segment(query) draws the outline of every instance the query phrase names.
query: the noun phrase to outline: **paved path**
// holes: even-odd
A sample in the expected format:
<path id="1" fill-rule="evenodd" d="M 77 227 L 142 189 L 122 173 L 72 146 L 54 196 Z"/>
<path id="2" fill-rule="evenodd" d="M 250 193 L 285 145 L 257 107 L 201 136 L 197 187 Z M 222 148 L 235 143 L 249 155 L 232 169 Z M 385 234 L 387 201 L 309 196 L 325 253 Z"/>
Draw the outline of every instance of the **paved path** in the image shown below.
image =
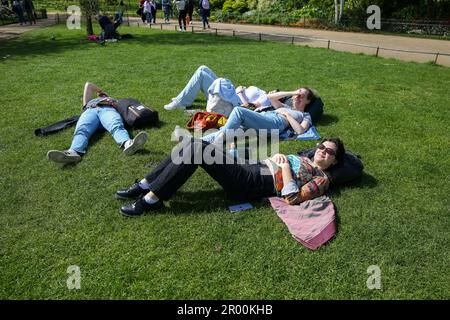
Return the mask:
<path id="1" fill-rule="evenodd" d="M 51 18 L 49 15 L 49 19 L 38 19 L 36 24 L 31 25 L 29 24 L 20 25 L 19 23 L 12 24 L 1 26 L 0 27 L 0 40 L 6 40 L 14 38 L 25 32 L 48 26 L 55 24 L 55 20 L 53 16 Z"/>
<path id="2" fill-rule="evenodd" d="M 276 35 L 283 35 L 289 37 L 296 36 L 295 44 L 306 44 L 313 47 L 327 47 L 330 39 L 330 49 L 375 55 L 379 46 L 378 55 L 382 57 L 421 62 L 435 61 L 436 57 L 436 53 L 441 53 L 437 58 L 437 63 L 443 65 L 450 66 L 450 56 L 441 55 L 443 53 L 450 54 L 450 41 L 446 40 L 424 39 L 420 38 L 362 33 L 341 32 L 300 28 L 267 26 L 217 23 L 211 23 L 212 29 L 205 31 L 214 33 L 217 28 L 219 34 L 232 34 L 233 29 L 238 32 L 247 32 Z M 37 24 L 32 26 L 15 24 L 4 26 L 0 26 L 0 39 L 9 39 L 17 36 L 24 32 L 41 27 L 45 27 L 55 23 L 55 16 L 49 13 L 49 19 L 39 20 Z M 163 24 L 164 29 L 173 29 L 177 22 L 173 19 L 170 24 Z M 195 31 L 201 30 L 201 22 L 195 20 L 193 24 Z M 130 18 L 131 25 L 142 24 L 139 18 Z M 424 52 L 422 53 L 416 53 L 384 50 L 384 48 L 408 51 Z M 349 44 L 352 43 L 374 47 L 374 48 L 356 46 Z M 270 39 L 263 35 L 261 39 Z M 291 41 L 290 38 L 284 38 L 285 41 Z M 159 24 L 153 27 L 161 28 Z M 344 42 L 346 43 L 336 43 L 333 41 Z"/>
<path id="3" fill-rule="evenodd" d="M 363 33 L 342 32 L 301 28 L 237 24 L 215 23 L 210 23 L 212 29 L 206 31 L 214 32 L 216 27 L 219 34 L 227 34 L 231 35 L 233 30 L 242 32 L 246 32 L 290 36 L 283 39 L 286 41 L 291 41 L 290 37 L 305 37 L 295 39 L 296 44 L 303 44 L 315 47 L 328 47 L 328 40 L 331 40 L 330 48 L 335 50 L 374 55 L 377 53 L 377 47 L 381 47 L 378 51 L 378 56 L 403 60 L 422 62 L 435 61 L 437 52 L 441 53 L 438 57 L 437 63 L 450 67 L 450 41 L 446 40 L 425 39 L 421 38 Z M 194 21 L 193 25 L 195 31 L 201 30 L 202 23 L 198 21 Z M 130 18 L 131 25 L 135 25 L 139 22 L 141 26 L 143 22 L 138 18 Z M 163 25 L 164 29 L 173 29 L 177 22 L 173 19 L 170 25 Z M 381 48 L 394 49 L 408 51 L 425 52 L 421 53 L 402 52 L 386 50 Z M 370 48 L 351 45 L 351 43 L 374 47 Z M 334 43 L 333 41 L 347 42 L 345 43 Z M 262 37 L 262 39 L 269 39 L 273 37 Z M 449 55 L 449 56 L 442 55 L 443 52 Z M 153 27 L 160 28 L 159 24 Z M 279 40 L 283 38 L 278 37 Z"/>
<path id="4" fill-rule="evenodd" d="M 412 37 L 395 36 L 365 33 L 356 33 L 308 29 L 302 28 L 282 27 L 264 26 L 242 25 L 236 25 L 217 23 L 213 27 L 228 29 L 233 29 L 243 31 L 260 33 L 277 34 L 306 37 L 302 43 L 310 46 L 319 47 L 327 47 L 329 42 L 317 40 L 319 39 L 345 42 L 358 44 L 375 47 L 376 48 L 368 48 L 355 46 L 348 44 L 334 43 L 330 42 L 330 48 L 336 50 L 370 54 L 375 55 L 377 51 L 376 47 L 421 52 L 429 52 L 434 54 L 422 54 L 405 52 L 401 52 L 379 49 L 378 55 L 382 57 L 393 58 L 410 61 L 426 62 L 435 60 L 437 52 L 450 54 L 450 41 L 444 40 L 425 39 Z M 450 66 L 450 56 L 439 55 L 437 63 Z"/>

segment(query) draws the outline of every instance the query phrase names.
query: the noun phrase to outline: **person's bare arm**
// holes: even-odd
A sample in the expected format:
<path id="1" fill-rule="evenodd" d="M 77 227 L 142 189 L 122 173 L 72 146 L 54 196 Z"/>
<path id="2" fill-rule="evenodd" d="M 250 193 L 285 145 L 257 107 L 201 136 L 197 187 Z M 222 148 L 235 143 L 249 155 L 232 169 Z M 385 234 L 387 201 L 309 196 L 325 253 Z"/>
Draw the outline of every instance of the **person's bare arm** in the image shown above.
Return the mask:
<path id="1" fill-rule="evenodd" d="M 94 98 L 95 98 L 94 93 L 108 95 L 104 91 L 94 84 L 89 82 L 86 82 L 84 89 L 83 98 L 83 105 L 85 105 L 91 100 Z"/>
<path id="2" fill-rule="evenodd" d="M 272 105 L 275 109 L 279 108 L 283 106 L 283 103 L 279 100 L 286 97 L 291 97 L 297 94 L 298 94 L 298 90 L 296 91 L 286 91 L 270 92 L 267 96 L 270 101 Z"/>
<path id="3" fill-rule="evenodd" d="M 300 123 L 291 116 L 287 111 L 283 110 L 276 110 L 276 111 L 284 116 L 296 134 L 301 134 L 308 130 L 310 126 L 309 122 L 305 120 Z"/>
<path id="4" fill-rule="evenodd" d="M 246 87 L 242 86 L 238 86 L 236 89 L 236 93 L 240 99 L 243 105 L 245 105 L 249 102 L 248 101 L 246 98 L 244 94 L 244 91 Z"/>

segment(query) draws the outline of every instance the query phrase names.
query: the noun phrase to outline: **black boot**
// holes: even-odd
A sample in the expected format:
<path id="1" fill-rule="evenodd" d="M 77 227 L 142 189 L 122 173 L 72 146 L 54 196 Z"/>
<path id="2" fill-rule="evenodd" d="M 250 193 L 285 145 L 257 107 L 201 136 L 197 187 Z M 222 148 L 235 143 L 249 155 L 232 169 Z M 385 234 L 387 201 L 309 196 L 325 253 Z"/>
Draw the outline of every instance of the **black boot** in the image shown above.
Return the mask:
<path id="1" fill-rule="evenodd" d="M 141 197 L 136 202 L 129 204 L 123 205 L 120 210 L 122 214 L 123 215 L 129 217 L 136 217 L 141 215 L 145 212 L 158 210 L 164 207 L 164 205 L 162 201 L 158 201 L 158 202 L 152 204 L 148 204 L 144 199 L 145 198 Z"/>
<path id="2" fill-rule="evenodd" d="M 118 199 L 134 199 L 146 194 L 149 190 L 143 189 L 139 186 L 139 182 L 137 179 L 136 182 L 128 188 L 126 189 L 120 189 L 116 192 L 115 197 Z"/>

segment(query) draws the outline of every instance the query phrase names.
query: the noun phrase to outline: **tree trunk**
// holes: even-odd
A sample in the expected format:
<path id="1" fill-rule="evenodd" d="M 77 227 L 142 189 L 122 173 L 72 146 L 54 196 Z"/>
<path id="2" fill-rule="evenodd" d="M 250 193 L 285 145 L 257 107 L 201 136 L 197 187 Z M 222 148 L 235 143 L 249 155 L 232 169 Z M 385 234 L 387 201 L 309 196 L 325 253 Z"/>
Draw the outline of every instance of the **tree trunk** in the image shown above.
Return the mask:
<path id="1" fill-rule="evenodd" d="M 90 35 L 92 35 L 95 33 L 93 31 L 92 18 L 91 16 L 87 16 L 86 19 L 86 25 L 88 37 Z"/>
<path id="2" fill-rule="evenodd" d="M 339 20 L 339 13 L 338 4 L 338 0 L 334 0 L 335 14 L 335 24 L 338 24 Z"/>
<path id="3" fill-rule="evenodd" d="M 344 8 L 345 0 L 340 0 L 340 4 L 339 17 L 339 22 L 341 22 L 342 17 Z"/>

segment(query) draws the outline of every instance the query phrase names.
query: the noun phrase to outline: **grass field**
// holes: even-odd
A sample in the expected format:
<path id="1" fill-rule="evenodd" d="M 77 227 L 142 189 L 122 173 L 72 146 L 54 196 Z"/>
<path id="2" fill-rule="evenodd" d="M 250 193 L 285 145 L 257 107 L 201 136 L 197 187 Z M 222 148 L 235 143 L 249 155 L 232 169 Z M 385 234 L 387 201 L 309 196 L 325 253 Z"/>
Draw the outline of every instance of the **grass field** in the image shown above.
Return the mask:
<path id="1" fill-rule="evenodd" d="M 305 47 L 216 36 L 122 27 L 122 33 L 134 34 L 134 39 L 101 46 L 85 41 L 84 31 L 70 31 L 58 26 L 25 34 L 16 40 L 0 43 L 0 100 L 2 110 L 0 120 L 0 299 L 403 299 L 450 299 L 449 254 L 449 173 L 450 69 L 429 64 L 419 64 Z M 229 78 L 236 84 L 255 85 L 268 90 L 278 88 L 291 90 L 303 85 L 316 87 L 325 103 L 325 114 L 317 127 L 322 136 L 339 136 L 345 141 L 347 148 L 361 155 L 365 165 L 365 174 L 360 184 L 335 190 L 331 196 L 338 210 L 338 232 L 335 238 L 317 251 L 310 251 L 296 242 L 271 208 L 261 203 L 254 203 L 256 209 L 232 214 L 226 208 L 236 202 L 226 198 L 219 186 L 200 169 L 168 204 L 165 211 L 132 219 L 123 218 L 118 212 L 122 202 L 113 199 L 117 188 L 127 186 L 151 170 L 176 144 L 168 139 L 175 125 L 184 125 L 189 118 L 181 111 L 164 111 L 162 106 L 178 93 L 198 65 L 208 65 L 221 76 Z M 95 135 L 82 162 L 75 166 L 62 167 L 49 162 L 45 156 L 48 149 L 64 149 L 70 145 L 73 128 L 44 138 L 34 136 L 34 129 L 80 113 L 83 84 L 87 81 L 94 82 L 116 97 L 133 97 L 159 110 L 162 122 L 160 128 L 146 129 L 150 138 L 145 151 L 126 158 L 107 133 Z M 69 290 L 66 285 L 69 265 L 78 265 L 81 271 L 81 290 Z M 382 290 L 369 290 L 366 285 L 370 265 L 380 266 Z M 289 153 L 313 146 L 315 142 L 282 142 L 280 152 Z M 197 106 L 205 104 L 199 95 Z"/>

